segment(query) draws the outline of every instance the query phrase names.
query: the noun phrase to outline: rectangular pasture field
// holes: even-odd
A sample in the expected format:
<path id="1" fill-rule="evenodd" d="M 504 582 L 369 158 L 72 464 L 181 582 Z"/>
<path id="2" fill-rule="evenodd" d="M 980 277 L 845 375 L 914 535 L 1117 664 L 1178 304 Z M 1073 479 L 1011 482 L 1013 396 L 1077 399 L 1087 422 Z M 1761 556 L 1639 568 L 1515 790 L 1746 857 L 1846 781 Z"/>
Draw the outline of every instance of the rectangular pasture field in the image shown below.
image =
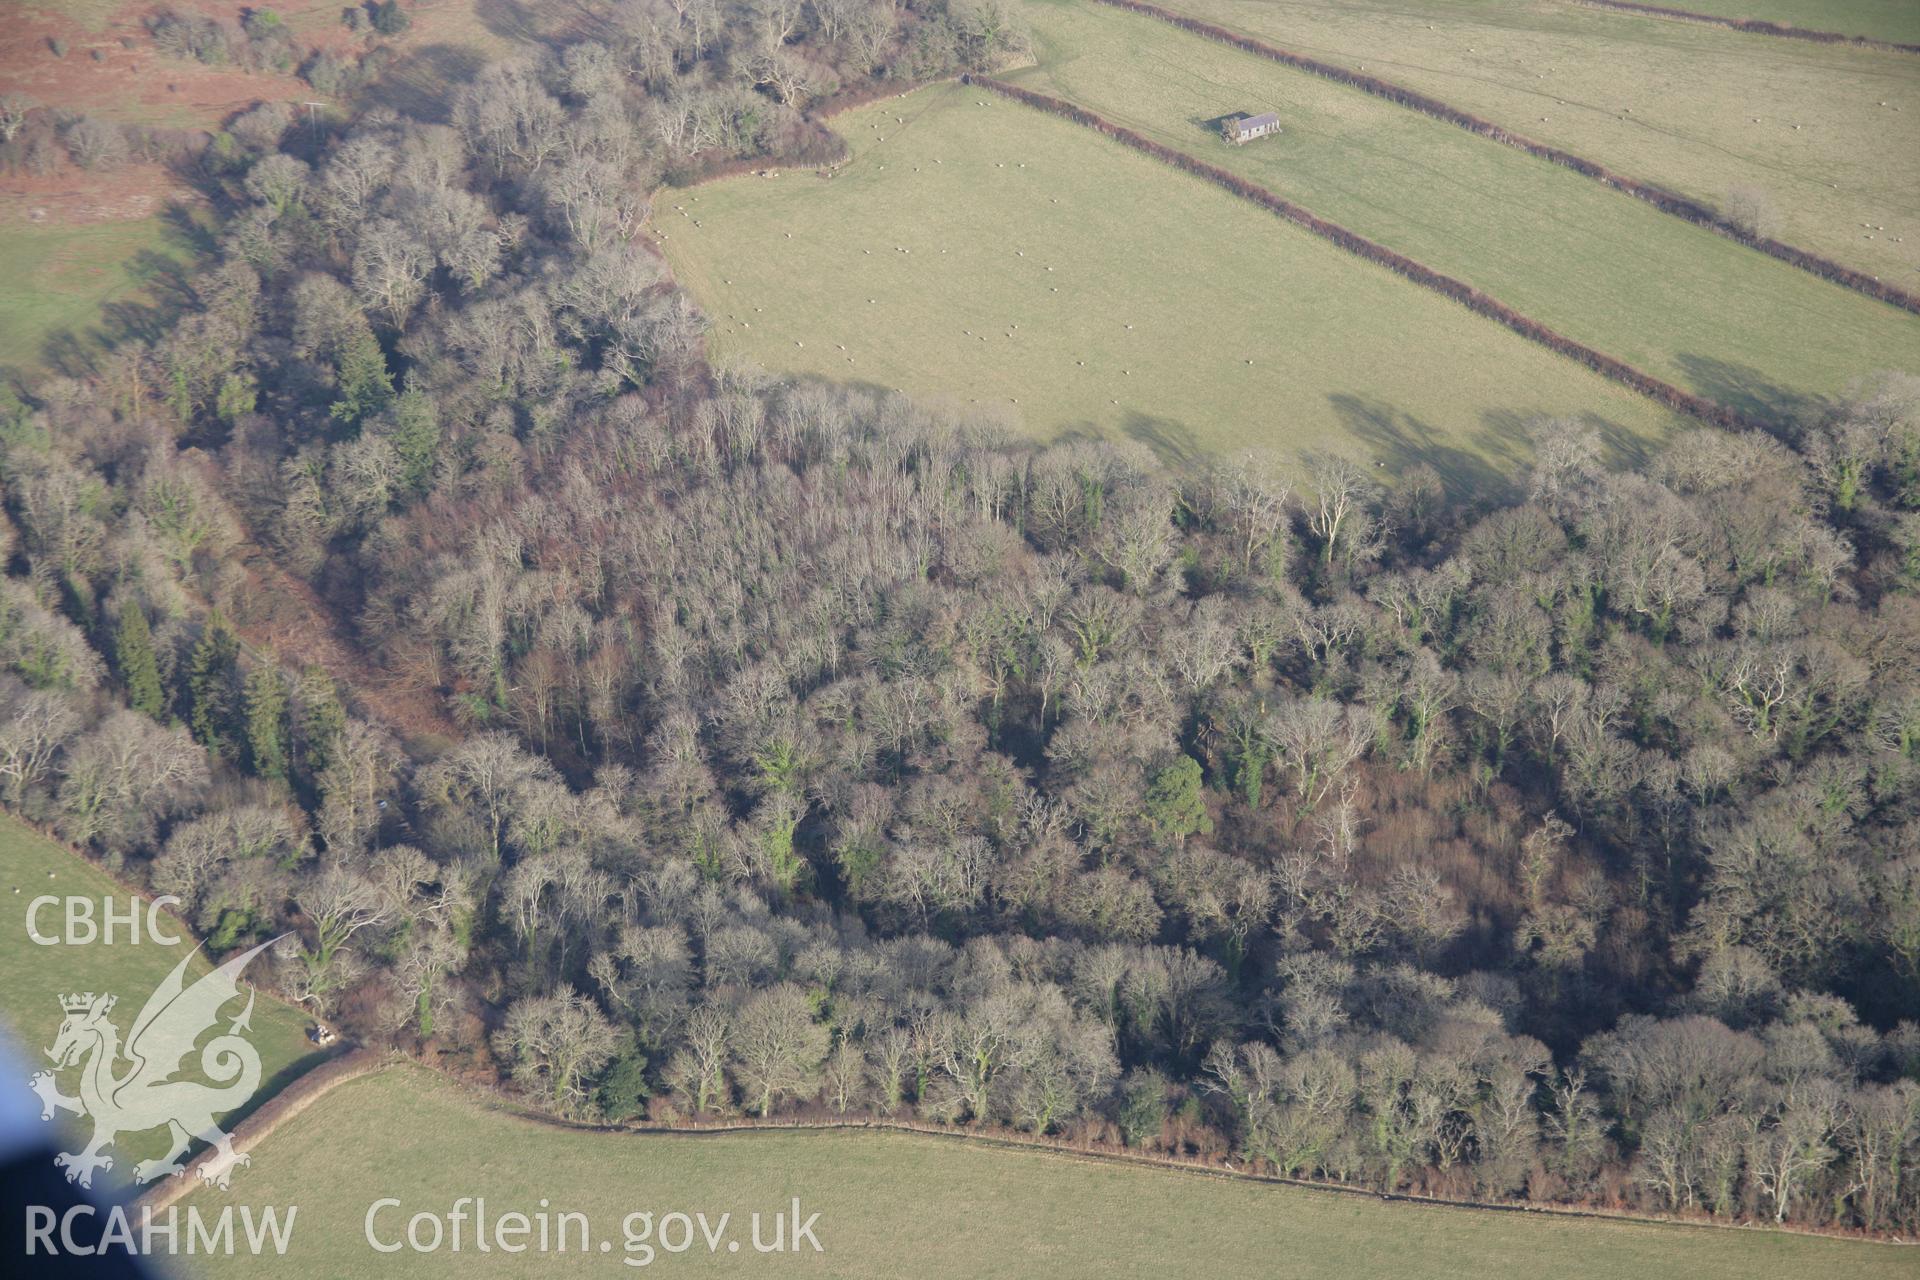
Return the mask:
<path id="1" fill-rule="evenodd" d="M 1339 1280 L 1402 1275 L 1434 1280 L 1534 1280 L 1542 1275 L 1621 1280 L 1681 1274 L 1697 1280 L 1768 1280 L 1831 1274 L 1872 1280 L 1910 1274 L 1910 1249 L 1790 1234 L 1436 1207 L 907 1133 L 787 1130 L 700 1135 L 574 1130 L 527 1119 L 416 1066 L 398 1066 L 339 1085 L 263 1139 L 227 1193 L 196 1189 L 184 1207 L 217 1215 L 224 1206 L 299 1206 L 288 1255 L 271 1261 L 282 1280 L 645 1274 L 652 1272 L 847 1277 L 1210 1277 L 1221 1280 Z M 366 1214 L 377 1199 L 399 1199 L 375 1216 L 375 1238 L 393 1245 L 414 1213 L 445 1215 L 459 1197 L 484 1197 L 489 1218 L 511 1211 L 585 1214 L 590 1249 L 514 1255 L 476 1252 L 469 1219 L 463 1251 L 377 1253 L 366 1241 Z M 623 1218 L 635 1211 L 733 1214 L 727 1232 L 742 1245 L 710 1252 L 697 1230 L 688 1252 L 657 1255 L 648 1269 L 624 1266 Z M 786 1209 L 798 1196 L 823 1248 L 761 1257 L 746 1243 L 749 1214 Z M 253 1276 L 262 1261 L 241 1256 L 195 1259 L 195 1275 Z"/>
<path id="2" fill-rule="evenodd" d="M 1784 26 L 1894 43 L 1920 44 L 1920 6 L 1909 0 L 1635 0 L 1644 3 L 1728 19 L 1765 21 Z"/>
<path id="3" fill-rule="evenodd" d="M 677 275 L 712 316 L 714 358 L 755 363 L 777 373 L 824 376 L 927 397 L 971 395 L 982 418 L 1017 419 L 1038 438 L 1087 433 L 1142 439 L 1170 460 L 1252 446 L 1287 454 L 1332 448 L 1398 465 L 1428 460 L 1457 484 L 1498 483 L 1522 462 L 1525 424 L 1542 415 L 1587 415 L 1628 454 L 1673 428 L 1674 414 L 1382 268 L 1369 264 L 1227 193 L 1076 126 L 977 89 L 945 84 L 847 113 L 835 121 L 854 154 L 831 178 L 803 170 L 733 178 L 656 197 L 652 231 Z"/>
<path id="4" fill-rule="evenodd" d="M 1914 291 L 1920 282 L 1920 55 L 1745 34 L 1720 27 L 1601 9 L 1565 0 L 1170 0 L 1167 8 L 1291 50 L 1399 83 L 1520 133 L 1719 207 L 1741 187 L 1763 192 L 1777 213 L 1776 237 Z"/>
<path id="5" fill-rule="evenodd" d="M 1010 77 L 1022 86 L 1061 97 L 1290 198 L 1319 214 L 1486 292 L 1535 320 L 1676 385 L 1754 416 L 1778 418 L 1814 408 L 1869 369 L 1905 367 L 1920 350 L 1920 317 L 1843 288 L 1556 165 L 1342 85 L 1126 11 L 1064 0 L 1032 0 L 1024 7 L 1040 53 L 1039 66 Z M 1235 111 L 1278 112 L 1281 131 L 1254 146 L 1223 145 L 1213 121 Z"/>

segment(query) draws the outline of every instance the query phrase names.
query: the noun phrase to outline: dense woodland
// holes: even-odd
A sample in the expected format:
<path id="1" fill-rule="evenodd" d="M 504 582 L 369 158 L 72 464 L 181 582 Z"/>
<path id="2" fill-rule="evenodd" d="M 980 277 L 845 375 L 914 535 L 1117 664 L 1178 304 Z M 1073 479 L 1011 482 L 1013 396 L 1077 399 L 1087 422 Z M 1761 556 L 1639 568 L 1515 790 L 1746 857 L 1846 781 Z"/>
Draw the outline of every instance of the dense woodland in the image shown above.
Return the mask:
<path id="1" fill-rule="evenodd" d="M 1172 470 L 1135 446 L 1022 443 L 1004 422 L 866 387 L 790 382 L 706 362 L 703 315 L 634 237 L 659 176 L 822 145 L 781 66 L 854 90 L 991 64 L 1020 41 L 994 5 L 766 4 L 619 5 L 594 37 L 478 74 L 434 121 L 378 110 L 326 131 L 261 107 L 191 162 L 222 223 L 187 310 L 161 339 L 123 345 L 84 376 L 45 378 L 0 405 L 7 575 L 0 585 L 0 801 L 167 894 L 221 951 L 286 932 L 270 981 L 352 1035 L 507 1076 L 540 1104 L 583 1118 L 872 1113 L 1120 1143 L 1367 1185 L 1909 1232 L 1920 1226 L 1920 380 L 1866 370 L 1851 394 L 1764 433 L 1695 428 L 1627 468 L 1580 422 L 1537 423 L 1532 464 L 1510 493 L 1449 494 L 1433 473 L 1313 457 L 1295 473 L 1253 457 Z M 245 621 L 290 578 L 354 642 L 359 672 L 329 676 Z"/>

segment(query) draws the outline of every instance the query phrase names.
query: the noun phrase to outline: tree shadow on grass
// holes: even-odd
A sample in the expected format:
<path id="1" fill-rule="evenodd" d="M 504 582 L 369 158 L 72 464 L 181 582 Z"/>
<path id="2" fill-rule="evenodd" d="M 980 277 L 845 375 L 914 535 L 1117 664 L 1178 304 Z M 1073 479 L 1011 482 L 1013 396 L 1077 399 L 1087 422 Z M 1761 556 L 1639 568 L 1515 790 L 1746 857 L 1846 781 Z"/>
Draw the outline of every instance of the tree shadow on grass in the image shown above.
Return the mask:
<path id="1" fill-rule="evenodd" d="M 531 6 L 516 0 L 476 0 L 473 11 L 483 27 L 490 33 L 501 38 L 522 41 L 539 41 L 542 37 L 542 24 L 534 15 Z"/>
<path id="2" fill-rule="evenodd" d="M 1454 499 L 1480 499 L 1507 494 L 1513 489 L 1518 457 L 1523 457 L 1525 415 L 1513 411 L 1485 414 L 1484 442 L 1480 453 L 1458 446 L 1419 418 L 1382 401 L 1356 394 L 1340 393 L 1328 397 L 1347 434 L 1372 452 L 1382 471 L 1395 480 L 1417 465 L 1431 466 Z M 1504 471 L 1489 462 L 1487 454 L 1513 465 Z"/>
<path id="3" fill-rule="evenodd" d="M 1657 450 L 1664 445 L 1664 439 L 1652 441 L 1596 414 L 1584 414 L 1581 419 L 1598 431 L 1606 451 L 1604 462 L 1613 468 L 1637 471 L 1644 470 Z"/>
<path id="4" fill-rule="evenodd" d="M 1190 470 L 1206 461 L 1211 454 L 1201 447 L 1190 428 L 1177 420 L 1129 410 L 1124 412 L 1118 432 L 1088 419 L 1081 419 L 1061 425 L 1045 434 L 1044 439 L 1049 446 L 1080 444 L 1114 444 L 1117 437 L 1143 445 L 1171 472 Z"/>
<path id="5" fill-rule="evenodd" d="M 1483 427 L 1472 436 L 1472 444 L 1479 454 L 1489 460 L 1495 470 L 1517 481 L 1533 462 L 1533 433 L 1539 425 L 1555 417 L 1571 417 L 1598 434 L 1603 451 L 1602 463 L 1610 468 L 1636 470 L 1645 466 L 1651 456 L 1648 439 L 1597 413 L 1592 411 L 1555 415 L 1539 410 L 1489 409 L 1482 414 Z"/>
<path id="6" fill-rule="evenodd" d="M 395 62 L 365 94 L 367 103 L 385 107 L 427 123 L 448 123 L 451 118 L 451 100 L 457 89 L 473 81 L 487 64 L 484 56 L 469 47 L 445 44 L 426 46 Z"/>
<path id="7" fill-rule="evenodd" d="M 83 378 L 95 370 L 100 352 L 99 347 L 89 344 L 85 335 L 69 329 L 52 332 L 41 341 L 39 361 L 44 368 L 68 378 Z M 3 371 L 10 380 L 31 381 L 32 372 L 31 368 L 9 368 Z"/>
<path id="8" fill-rule="evenodd" d="M 1532 435 L 1536 425 L 1554 416 L 1543 410 L 1493 408 L 1481 413 L 1481 425 L 1462 446 L 1455 438 L 1444 437 L 1428 424 L 1383 402 L 1349 394 L 1329 397 L 1350 435 L 1373 451 L 1383 474 L 1396 480 L 1418 464 L 1433 468 L 1455 502 L 1484 503 L 1513 500 L 1533 459 Z M 1656 444 L 1597 413 L 1572 415 L 1599 434 L 1605 453 L 1602 461 L 1611 468 L 1640 469 L 1646 465 Z"/>
<path id="9" fill-rule="evenodd" d="M 615 43 L 621 36 L 621 29 L 615 18 L 615 7 L 600 0 L 473 0 L 473 12 L 483 27 L 493 36 L 522 44 L 556 45 L 587 37 Z"/>
<path id="10" fill-rule="evenodd" d="M 101 356 L 128 342 L 157 342 L 167 334 L 181 315 L 199 304 L 191 282 L 197 265 L 214 247 L 212 238 L 184 205 L 171 202 L 160 216 L 164 238 L 176 254 L 147 249 L 139 250 L 127 262 L 124 273 L 139 292 L 137 296 L 102 302 L 97 323 L 53 332 L 40 342 L 39 365 L 65 377 L 79 378 L 98 372 Z M 30 369 L 0 369 L 0 377 L 28 378 Z"/>
<path id="11" fill-rule="evenodd" d="M 110 349 L 128 341 L 152 342 L 161 339 L 180 315 L 198 304 L 188 265 L 168 255 L 144 249 L 133 256 L 126 270 L 129 277 L 143 291 L 140 297 L 107 303 L 103 308 L 101 325 L 96 329 L 100 341 Z"/>
<path id="12" fill-rule="evenodd" d="M 217 247 L 217 238 L 213 229 L 199 216 L 194 208 L 185 202 L 175 200 L 168 202 L 160 214 L 168 239 L 195 257 L 211 255 Z"/>
<path id="13" fill-rule="evenodd" d="M 1190 469 L 1206 457 L 1190 428 L 1177 420 L 1133 411 L 1124 413 L 1120 430 L 1125 437 L 1147 446 L 1166 468 L 1177 471 Z"/>
<path id="14" fill-rule="evenodd" d="M 1681 383 L 1692 391 L 1762 423 L 1774 434 L 1788 439 L 1798 435 L 1799 429 L 1822 419 L 1834 410 L 1835 402 L 1828 397 L 1784 387 L 1756 368 L 1694 353 L 1682 353 L 1676 358 L 1684 376 Z"/>
<path id="15" fill-rule="evenodd" d="M 241 1106 L 222 1116 L 221 1125 L 231 1131 L 301 1077 L 338 1056 L 335 1051 L 322 1049 L 307 1053 L 283 1067 L 265 1080 Z"/>

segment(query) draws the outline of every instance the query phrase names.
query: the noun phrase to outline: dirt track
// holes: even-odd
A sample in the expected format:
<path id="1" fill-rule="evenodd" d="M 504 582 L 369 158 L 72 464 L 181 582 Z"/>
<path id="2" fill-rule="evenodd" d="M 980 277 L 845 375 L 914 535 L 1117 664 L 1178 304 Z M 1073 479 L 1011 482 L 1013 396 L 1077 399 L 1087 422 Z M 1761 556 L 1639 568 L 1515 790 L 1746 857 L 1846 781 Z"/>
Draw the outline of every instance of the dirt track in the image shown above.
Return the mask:
<path id="1" fill-rule="evenodd" d="M 286 1122 L 339 1085 L 381 1069 L 391 1061 L 387 1052 L 358 1047 L 303 1075 L 263 1105 L 232 1131 L 234 1149 L 244 1153 L 252 1149 Z M 183 1171 L 144 1191 L 134 1202 L 135 1207 L 160 1212 L 200 1186 L 198 1171 L 218 1154 L 210 1147 L 188 1161 Z"/>

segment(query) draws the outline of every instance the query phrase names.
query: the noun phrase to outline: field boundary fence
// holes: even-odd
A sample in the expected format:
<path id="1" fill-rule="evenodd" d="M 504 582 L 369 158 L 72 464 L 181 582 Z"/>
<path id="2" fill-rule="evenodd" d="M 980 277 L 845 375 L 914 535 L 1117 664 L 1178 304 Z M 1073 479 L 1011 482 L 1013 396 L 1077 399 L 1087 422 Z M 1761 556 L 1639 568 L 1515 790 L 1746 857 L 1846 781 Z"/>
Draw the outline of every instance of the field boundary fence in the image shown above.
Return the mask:
<path id="1" fill-rule="evenodd" d="M 966 82 L 1090 129 L 1121 144 L 1220 187 L 1358 256 L 1450 299 L 1528 339 L 1669 408 L 1726 429 L 1763 431 L 1767 425 L 1731 408 L 1679 388 L 1617 358 L 1568 337 L 1467 284 L 1318 215 L 1268 189 L 1189 154 L 1157 142 L 1079 106 L 990 77 L 970 75 Z"/>
<path id="2" fill-rule="evenodd" d="M 1636 3 L 1631 0 L 1573 0 L 1589 7 L 1694 22 L 1728 28 L 1744 33 L 1833 45 L 1844 45 L 1905 54 L 1920 54 L 1920 45 L 1799 27 L 1765 20 L 1724 16 L 1671 7 Z"/>
<path id="3" fill-rule="evenodd" d="M 1920 314 L 1920 296 L 1826 257 L 1742 227 L 1704 203 L 1652 183 L 1620 174 L 1596 161 L 1530 137 L 1398 83 L 1297 53 L 1142 0 L 1097 0 L 1101 4 L 1148 17 L 1282 65 L 1328 79 L 1555 164 L 1642 201 L 1670 215 L 1716 233 L 1835 284 L 1914 314 Z"/>

